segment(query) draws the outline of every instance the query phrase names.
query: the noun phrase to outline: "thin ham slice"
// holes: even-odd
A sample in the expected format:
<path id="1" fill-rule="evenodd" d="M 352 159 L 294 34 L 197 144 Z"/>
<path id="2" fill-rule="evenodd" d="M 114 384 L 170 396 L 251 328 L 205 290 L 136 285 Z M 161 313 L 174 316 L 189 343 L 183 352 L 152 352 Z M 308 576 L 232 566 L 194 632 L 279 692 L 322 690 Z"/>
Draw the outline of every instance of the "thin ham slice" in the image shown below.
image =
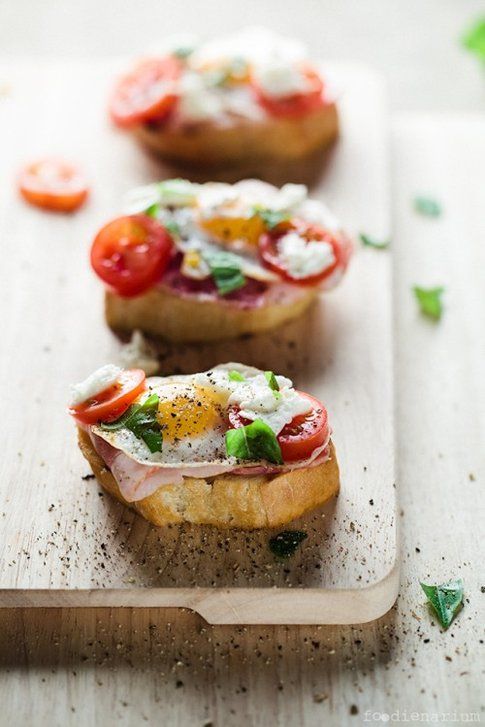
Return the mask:
<path id="1" fill-rule="evenodd" d="M 163 467 L 139 463 L 98 436 L 90 432 L 91 440 L 96 451 L 111 471 L 119 487 L 121 494 L 126 501 L 132 502 L 141 500 L 151 495 L 162 486 L 172 484 L 179 485 L 183 484 L 184 477 L 207 478 L 229 473 L 236 475 L 251 476 L 266 474 L 277 474 L 298 469 L 317 466 L 328 458 L 328 441 L 312 453 L 311 457 L 306 460 L 279 466 L 275 466 L 267 464 L 261 465 L 242 467 L 229 464 L 200 465 L 169 467 Z"/>

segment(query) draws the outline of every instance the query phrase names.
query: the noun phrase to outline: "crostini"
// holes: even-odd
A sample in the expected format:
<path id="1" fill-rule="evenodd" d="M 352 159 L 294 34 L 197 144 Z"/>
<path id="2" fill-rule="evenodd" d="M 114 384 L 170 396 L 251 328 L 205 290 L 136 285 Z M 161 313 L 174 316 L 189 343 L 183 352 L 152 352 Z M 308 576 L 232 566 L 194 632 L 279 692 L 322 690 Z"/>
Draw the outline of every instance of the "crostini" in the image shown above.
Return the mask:
<path id="1" fill-rule="evenodd" d="M 317 399 L 294 389 L 291 380 L 273 373 L 230 362 L 199 374 L 147 378 L 140 369 L 123 370 L 109 363 L 73 387 L 69 411 L 78 425 L 79 445 L 99 483 L 113 496 L 157 526 L 186 522 L 229 528 L 255 529 L 282 525 L 323 504 L 339 492 L 339 471 L 325 408 Z"/>
<path id="2" fill-rule="evenodd" d="M 339 223 L 321 201 L 308 199 L 306 186 L 287 184 L 280 189 L 258 180 L 244 180 L 233 185 L 218 183 L 198 184 L 175 178 L 135 190 L 127 201 L 126 214 L 106 224 L 95 237 L 91 250 L 91 266 L 106 285 L 105 306 L 107 323 L 117 331 L 140 331 L 177 342 L 199 342 L 221 340 L 269 330 L 300 315 L 315 299 L 321 289 L 330 289 L 339 282 L 348 264 L 352 245 Z"/>
<path id="3" fill-rule="evenodd" d="M 328 84 L 317 67 L 309 62 L 305 47 L 297 41 L 282 37 L 262 28 L 250 28 L 211 42 L 197 43 L 192 39 L 167 41 L 161 52 L 152 54 L 141 60 L 116 83 L 109 104 L 110 116 L 116 125 L 131 132 L 145 145 L 165 160 L 207 172 L 223 168 L 235 170 L 242 166 L 248 170 L 238 176 L 257 175 L 269 164 L 302 160 L 326 149 L 338 136 L 338 118 L 336 105 Z"/>

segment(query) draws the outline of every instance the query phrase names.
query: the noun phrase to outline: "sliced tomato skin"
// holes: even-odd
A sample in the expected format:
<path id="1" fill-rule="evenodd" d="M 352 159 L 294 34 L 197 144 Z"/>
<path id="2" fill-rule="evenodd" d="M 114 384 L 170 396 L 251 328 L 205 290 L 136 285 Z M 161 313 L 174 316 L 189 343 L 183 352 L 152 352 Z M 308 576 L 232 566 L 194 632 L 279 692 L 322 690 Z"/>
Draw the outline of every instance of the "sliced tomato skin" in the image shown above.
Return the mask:
<path id="1" fill-rule="evenodd" d="M 275 97 L 267 95 L 264 91 L 253 78 L 251 82 L 257 99 L 259 103 L 270 115 L 280 117 L 300 117 L 325 106 L 327 103 L 324 97 L 324 87 L 322 79 L 315 69 L 307 65 L 303 70 L 304 76 L 310 84 L 311 88 L 307 93 L 298 93 L 283 97 Z"/>
<path id="2" fill-rule="evenodd" d="M 75 166 L 57 158 L 44 158 L 24 166 L 19 176 L 19 191 L 26 201 L 35 206 L 53 211 L 66 212 L 71 212 L 82 206 L 88 195 L 88 186 L 86 180 Z"/>
<path id="3" fill-rule="evenodd" d="M 303 397 L 309 400 L 312 408 L 309 413 L 295 417 L 277 436 L 284 462 L 293 462 L 308 459 L 315 449 L 325 444 L 329 436 L 328 417 L 326 409 L 321 402 L 306 393 L 297 392 Z M 238 407 L 231 407 L 228 412 L 228 418 L 232 429 L 247 425 L 251 422 L 241 417 Z"/>
<path id="4" fill-rule="evenodd" d="M 164 58 L 149 58 L 142 61 L 130 72 L 119 79 L 116 84 L 109 103 L 109 111 L 112 121 L 121 128 L 129 128 L 139 124 L 155 120 L 161 120 L 170 112 L 178 98 L 174 85 L 181 73 L 182 67 L 180 60 L 172 56 L 168 56 Z"/>
<path id="5" fill-rule="evenodd" d="M 133 402 L 145 389 L 146 374 L 142 369 L 130 369 L 122 371 L 118 382 L 79 405 L 69 408 L 69 413 L 78 421 L 83 424 L 95 424 L 99 422 L 109 422 L 118 419 L 130 406 Z"/>
<path id="6" fill-rule="evenodd" d="M 264 265 L 287 281 L 302 286 L 315 286 L 330 278 L 339 267 L 343 272 L 348 264 L 352 251 L 352 245 L 349 239 L 342 233 L 331 232 L 317 225 L 307 223 L 302 220 L 292 220 L 291 228 L 308 241 L 322 241 L 331 245 L 335 259 L 334 263 L 319 273 L 302 278 L 292 276 L 279 256 L 278 247 L 278 242 L 281 237 L 288 232 L 288 228 L 281 229 L 277 228 L 262 234 L 258 244 L 260 257 Z"/>
<path id="7" fill-rule="evenodd" d="M 93 242 L 91 249 L 91 265 L 99 277 L 118 294 L 124 297 L 136 296 L 146 291 L 158 281 L 169 264 L 174 248 L 173 240 L 167 230 L 156 220 L 146 215 L 140 214 L 119 217 L 104 226 L 98 233 Z"/>

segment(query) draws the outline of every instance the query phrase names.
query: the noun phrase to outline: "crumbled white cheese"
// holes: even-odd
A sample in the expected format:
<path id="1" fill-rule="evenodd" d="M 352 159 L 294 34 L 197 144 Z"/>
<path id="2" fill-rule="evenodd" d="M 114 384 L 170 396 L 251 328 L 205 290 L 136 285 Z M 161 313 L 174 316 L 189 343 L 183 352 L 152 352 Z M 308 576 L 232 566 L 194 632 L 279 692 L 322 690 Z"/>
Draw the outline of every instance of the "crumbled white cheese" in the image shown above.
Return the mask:
<path id="1" fill-rule="evenodd" d="M 216 217 L 222 207 L 233 204 L 238 198 L 238 192 L 234 185 L 223 183 L 214 183 L 210 182 L 200 186 L 197 203 L 203 217 L 208 218 Z"/>
<path id="2" fill-rule="evenodd" d="M 186 72 L 181 77 L 178 89 L 180 96 L 178 111 L 184 118 L 195 121 L 200 121 L 217 117 L 223 112 L 224 108 L 222 95 L 214 88 L 207 85 L 202 75 L 197 73 L 190 72 Z"/>
<path id="3" fill-rule="evenodd" d="M 108 364 L 101 367 L 95 371 L 83 381 L 77 384 L 71 385 L 70 389 L 71 393 L 70 406 L 76 406 L 84 402 L 105 390 L 114 384 L 118 379 L 122 371 L 121 368 L 112 364 Z"/>
<path id="4" fill-rule="evenodd" d="M 279 257 L 293 278 L 304 278 L 308 276 L 319 274 L 328 268 L 335 262 L 335 258 L 332 246 L 328 243 L 323 241 L 308 241 L 298 235 L 298 233 L 292 231 L 281 237 L 278 242 L 278 247 Z"/>
<path id="5" fill-rule="evenodd" d="M 291 211 L 307 199 L 308 190 L 306 186 L 301 184 L 297 184 L 287 183 L 279 189 L 276 189 L 275 199 L 271 208 L 271 209 L 279 211 Z"/>
<path id="6" fill-rule="evenodd" d="M 307 92 L 310 86 L 309 82 L 303 71 L 293 63 L 289 63 L 286 59 L 278 58 L 254 65 L 253 76 L 256 83 L 267 96 L 278 98 L 285 97 Z"/>
<path id="7" fill-rule="evenodd" d="M 134 214 L 146 211 L 151 206 L 157 204 L 164 206 L 179 207 L 184 207 L 194 203 L 199 189 L 201 185 L 182 179 L 170 179 L 148 185 L 137 187 L 131 190 L 125 195 L 123 203 L 123 210 L 128 214 Z"/>
<path id="8" fill-rule="evenodd" d="M 143 370 L 147 376 L 151 376 L 158 372 L 160 367 L 158 359 L 155 350 L 146 339 L 140 330 L 135 330 L 132 335 L 130 342 L 122 346 L 120 353 L 120 363 L 127 368 L 139 368 Z"/>
<path id="9" fill-rule="evenodd" d="M 221 38 L 204 43 L 195 50 L 190 60 L 192 66 L 202 68 L 210 65 L 231 64 L 236 60 L 241 58 L 252 64 L 263 63 L 275 59 L 285 59 L 289 62 L 295 62 L 303 60 L 307 55 L 305 47 L 301 42 L 279 35 L 263 27 L 249 27 L 232 34 L 228 34 Z"/>
<path id="10" fill-rule="evenodd" d="M 256 419 L 261 419 L 272 429 L 275 434 L 279 434 L 286 424 L 290 423 L 294 417 L 306 413 L 312 409 L 309 400 L 299 394 L 293 388 L 291 380 L 281 376 L 275 376 L 279 387 L 279 392 L 275 392 L 270 386 L 264 374 L 259 374 L 243 382 L 233 382 L 233 390 L 228 401 L 228 405 L 235 404 L 239 406 L 241 416 L 252 421 Z"/>
<path id="11" fill-rule="evenodd" d="M 319 225 L 330 231 L 337 231 L 341 229 L 341 223 L 322 201 L 313 199 L 304 199 L 293 209 L 296 214 L 307 222 Z"/>

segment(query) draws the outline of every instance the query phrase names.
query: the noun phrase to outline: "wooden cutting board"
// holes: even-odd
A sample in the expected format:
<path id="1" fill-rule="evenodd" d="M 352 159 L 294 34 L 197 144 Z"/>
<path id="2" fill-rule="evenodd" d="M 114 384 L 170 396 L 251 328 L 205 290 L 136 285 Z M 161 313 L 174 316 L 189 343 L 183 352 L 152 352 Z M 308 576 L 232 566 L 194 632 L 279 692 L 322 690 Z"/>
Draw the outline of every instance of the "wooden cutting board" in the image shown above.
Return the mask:
<path id="1" fill-rule="evenodd" d="M 124 135 L 110 128 L 105 116 L 105 98 L 115 70 L 115 64 L 36 64 L 5 65 L 0 71 L 1 225 L 2 252 L 0 317 L 2 341 L 1 371 L 0 548 L 0 606 L 184 606 L 195 610 L 211 623 L 354 623 L 372 620 L 386 612 L 396 599 L 398 585 L 396 505 L 394 462 L 392 348 L 392 307 L 390 253 L 358 248 L 346 281 L 298 321 L 269 335 L 204 347 L 159 347 L 162 372 L 197 371 L 223 361 L 237 360 L 291 375 L 297 386 L 320 397 L 328 407 L 342 474 L 341 495 L 329 506 L 290 525 L 308 532 L 308 538 L 289 561 L 277 561 L 268 548 L 269 531 L 250 533 L 191 527 L 155 528 L 101 492 L 77 449 L 74 428 L 65 411 L 69 385 L 102 364 L 118 358 L 120 343 L 103 323 L 102 289 L 88 267 L 88 249 L 97 227 L 119 213 L 122 194 L 133 186 L 156 180 L 167 173 Z M 387 121 L 382 81 L 364 68 L 338 64 L 328 69 L 340 91 L 342 138 L 329 159 L 312 195 L 324 197 L 352 232 L 363 231 L 382 239 L 390 235 Z M 80 162 L 92 183 L 92 197 L 84 209 L 71 217 L 46 213 L 23 204 L 15 190 L 15 172 L 22 162 L 52 153 Z"/>

